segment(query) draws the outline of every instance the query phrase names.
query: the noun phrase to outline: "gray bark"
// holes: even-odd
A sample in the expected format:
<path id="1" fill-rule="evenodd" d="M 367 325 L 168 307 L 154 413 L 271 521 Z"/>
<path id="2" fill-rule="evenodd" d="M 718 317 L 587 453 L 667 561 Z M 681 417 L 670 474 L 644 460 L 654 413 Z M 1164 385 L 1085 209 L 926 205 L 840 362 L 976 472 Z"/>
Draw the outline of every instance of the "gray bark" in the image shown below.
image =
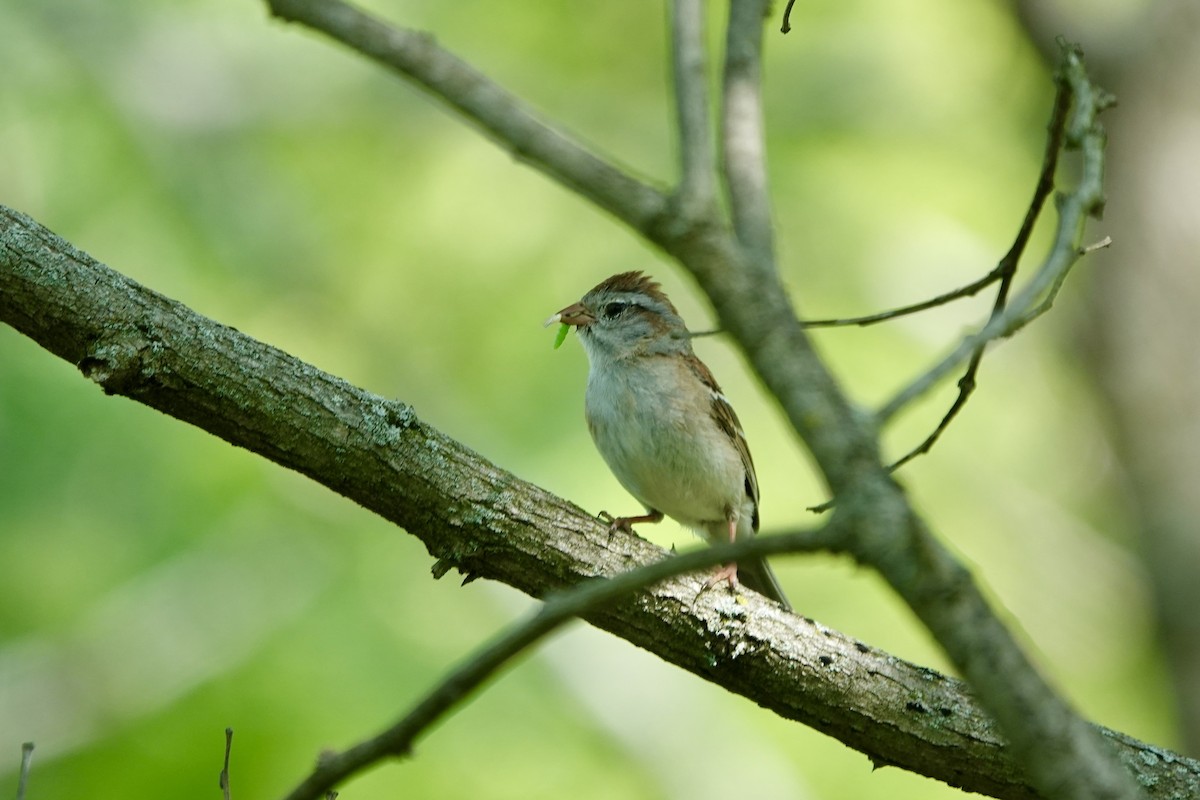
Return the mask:
<path id="1" fill-rule="evenodd" d="M 407 405 L 368 393 L 152 291 L 105 267 L 25 216 L 0 206 L 0 319 L 75 366 L 108 394 L 122 395 L 187 422 L 307 476 L 405 528 L 427 546 L 439 574 L 452 567 L 469 576 L 498 580 L 535 596 L 597 576 L 610 576 L 667 556 L 661 549 L 634 536 L 609 535 L 605 526 L 575 506 L 513 476 L 418 419 Z M 882 765 L 894 765 L 999 798 L 1038 798 L 993 723 L 962 682 L 895 658 L 749 594 L 745 606 L 727 600 L 693 603 L 701 579 L 682 576 L 587 615 L 587 621 L 785 717 L 830 734 Z M 1104 729 L 1097 729 L 1152 798 L 1181 798 L 1200 795 L 1200 763 Z"/>

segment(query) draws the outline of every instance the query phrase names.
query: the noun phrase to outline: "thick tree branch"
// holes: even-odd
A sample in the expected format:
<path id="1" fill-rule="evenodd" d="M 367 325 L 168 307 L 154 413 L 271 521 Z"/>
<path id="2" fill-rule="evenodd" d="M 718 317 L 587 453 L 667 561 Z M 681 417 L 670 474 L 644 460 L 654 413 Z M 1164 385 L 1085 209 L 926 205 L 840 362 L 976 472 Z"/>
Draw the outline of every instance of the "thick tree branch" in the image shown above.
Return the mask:
<path id="1" fill-rule="evenodd" d="M 365 392 L 231 328 L 212 321 L 108 269 L 21 214 L 0 206 L 0 318 L 77 367 L 108 393 L 127 396 L 302 473 L 406 528 L 437 558 L 469 575 L 497 579 L 537 597 L 597 576 L 611 576 L 666 557 L 662 550 L 634 536 L 614 535 L 582 510 L 518 479 L 421 422 L 409 407 Z M 742 604 L 713 591 L 694 604 L 701 578 L 675 578 L 586 614 L 586 620 L 777 713 L 832 735 L 881 764 L 898 765 L 977 792 L 1008 798 L 1037 797 L 991 723 L 961 682 L 895 659 L 747 593 Z M 1107 731 L 1123 762 L 1156 797 L 1183 797 L 1200 793 L 1200 764 Z"/>
<path id="2" fill-rule="evenodd" d="M 325 793 L 355 774 L 390 757 L 409 755 L 417 738 L 464 701 L 485 682 L 518 656 L 570 621 L 670 577 L 748 558 L 788 552 L 812 552 L 835 549 L 840 538 L 830 525 L 821 529 L 771 537 L 762 537 L 700 549 L 633 569 L 609 579 L 591 580 L 547 598 L 543 606 L 468 657 L 396 723 L 380 733 L 340 753 L 325 754 L 312 772 L 284 800 L 319 800 Z"/>

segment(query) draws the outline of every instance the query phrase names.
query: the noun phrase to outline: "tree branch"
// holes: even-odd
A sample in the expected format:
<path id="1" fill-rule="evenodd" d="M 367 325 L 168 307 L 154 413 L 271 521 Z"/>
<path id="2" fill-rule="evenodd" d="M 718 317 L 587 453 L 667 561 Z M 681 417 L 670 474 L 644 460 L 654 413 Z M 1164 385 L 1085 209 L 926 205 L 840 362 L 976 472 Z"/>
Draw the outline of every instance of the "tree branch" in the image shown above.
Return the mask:
<path id="1" fill-rule="evenodd" d="M 834 550 L 840 537 L 830 527 L 773 537 L 760 537 L 693 551 L 636 568 L 609 579 L 591 580 L 547 598 L 543 606 L 467 658 L 394 725 L 341 753 L 324 755 L 313 772 L 286 796 L 285 800 L 316 800 L 335 785 L 389 757 L 409 755 L 417 738 L 464 701 L 472 693 L 515 658 L 570 621 L 667 578 L 747 558 L 774 554 Z"/>
<path id="2" fill-rule="evenodd" d="M 125 395 L 306 475 L 405 528 L 424 543 L 432 555 L 468 575 L 496 579 L 537 597 L 590 578 L 615 575 L 667 557 L 664 551 L 637 537 L 615 534 L 577 507 L 518 479 L 420 421 L 409 406 L 373 395 L 153 292 L 103 266 L 25 216 L 0 206 L 0 318 L 77 367 L 108 393 Z M 585 614 L 586 620 L 785 717 L 812 726 L 867 754 L 875 763 L 901 766 L 964 788 L 1004 798 L 1037 797 L 992 724 L 961 682 L 898 660 L 748 593 L 743 605 L 716 591 L 693 603 L 703 579 L 691 576 L 673 579 Z M 1153 797 L 1181 797 L 1200 793 L 1200 764 L 1114 733 L 1104 733 Z"/>
<path id="3" fill-rule="evenodd" d="M 924 311 L 967 297 L 972 297 L 1000 279 L 1002 272 L 999 266 L 979 279 L 969 284 L 922 301 L 903 306 L 865 315 L 853 317 L 813 319 L 806 319 L 802 322 L 805 328 L 847 327 L 852 326 L 866 327 Z"/>
<path id="4" fill-rule="evenodd" d="M 1079 51 L 1063 44 L 1063 63 L 1059 80 L 1069 87 L 1074 106 L 1066 131 L 1066 143 L 1080 149 L 1082 157 L 1080 180 L 1073 191 L 1058 197 L 1059 219 L 1051 249 L 1034 275 L 1007 307 L 999 308 L 980 331 L 966 338 L 943 360 L 915 379 L 880 408 L 876 415 L 881 422 L 886 421 L 942 380 L 959 365 L 993 340 L 1009 336 L 1048 310 L 1070 269 L 1089 249 L 1083 246 L 1083 233 L 1088 216 L 1098 216 L 1103 206 L 1104 131 L 1097 120 L 1099 114 L 1113 103 L 1113 98 L 1092 85 L 1084 69 Z"/>
<path id="5" fill-rule="evenodd" d="M 1139 798 L 1139 788 L 1113 760 L 1110 749 L 1047 684 L 994 613 L 967 572 L 917 517 L 879 459 L 875 420 L 855 411 L 816 357 L 775 273 L 756 264 L 743 270 L 719 264 L 710 252 L 691 251 L 684 260 L 697 276 L 717 310 L 721 327 L 731 333 L 812 451 L 838 499 L 839 511 L 858 518 L 849 548 L 858 560 L 877 569 L 926 625 L 1002 727 L 1035 787 L 1047 796 L 1087 800 L 1100 797 Z M 1096 149 L 1103 136 L 1091 136 L 1099 103 L 1075 50 L 1064 53 L 1077 104 L 1073 122 L 1068 124 L 1068 141 L 1081 141 L 1085 154 L 1081 190 L 1060 204 L 1060 236 L 1076 237 L 1098 201 L 1102 156 Z M 1045 297 L 1066 269 L 1060 261 L 1078 259 L 1078 251 L 1054 247 L 1049 265 L 1027 285 L 1012 306 L 1027 311 L 1026 296 Z M 969 342 L 956 365 L 986 339 Z"/>
<path id="6" fill-rule="evenodd" d="M 996 317 L 1004 310 L 1016 271 L 1045 202 L 1053 190 L 1059 155 L 1062 150 L 1067 114 L 1071 104 L 1072 89 L 1060 73 L 1057 77 L 1058 88 L 1049 124 L 1042 165 L 1032 200 L 1012 245 L 996 266 L 989 273 L 973 283 L 920 302 L 869 315 L 849 318 L 804 320 L 804 328 L 872 325 L 931 309 L 965 297 L 973 296 L 986 287 L 1000 281 L 990 318 Z M 919 455 L 928 453 L 952 421 L 963 408 L 976 387 L 976 378 L 986 347 L 986 343 L 976 348 L 963 375 L 958 381 L 959 393 L 934 430 L 918 445 L 890 464 L 889 469 L 895 471 Z M 831 502 L 814 508 L 822 511 L 831 506 Z"/>
<path id="7" fill-rule="evenodd" d="M 530 161 L 617 215 L 685 266 L 695 277 L 714 306 L 720 323 L 733 337 L 808 446 L 839 502 L 839 511 L 858 520 L 849 548 L 857 558 L 878 570 L 924 622 L 1003 727 L 1033 785 L 1047 796 L 1069 798 L 1138 798 L 1141 792 L 1094 731 L 1045 683 L 982 596 L 968 574 L 917 518 L 880 459 L 876 425 L 890 414 L 867 415 L 854 408 L 811 347 L 775 268 L 761 136 L 761 111 L 758 88 L 745 82 L 759 79 L 765 0 L 731 3 L 726 60 L 725 136 L 726 180 L 731 194 L 737 240 L 730 240 L 719 218 L 683 218 L 662 206 L 660 194 L 637 184 L 632 192 L 611 192 L 608 186 L 579 185 L 585 174 L 567 161 L 540 156 Z M 501 126 L 487 125 L 491 117 L 476 110 L 475 95 L 425 69 L 420 58 L 434 48 L 427 38 L 395 32 L 368 16 L 363 40 L 356 43 L 357 27 L 340 21 L 359 14 L 339 0 L 267 0 L 284 17 L 315 5 L 337 9 L 330 21 L 318 9 L 304 17 L 341 40 L 406 73 L 484 126 L 504 144 L 523 153 L 524 143 Z M 965 341 L 966 352 L 929 372 L 930 386 L 989 339 Z M 1061 230 L 1079 231 L 1086 214 L 1064 202 Z M 1025 290 L 1043 298 L 1053 297 L 1054 269 L 1047 283 L 1040 272 Z M 493 94 L 501 91 L 471 70 L 467 88 Z M 1076 54 L 1072 54 L 1080 85 L 1076 100 L 1092 90 Z M 498 114 L 503 120 L 522 105 L 505 93 Z M 457 59 L 436 50 L 440 63 L 458 65 Z M 548 127 L 540 123 L 531 127 L 532 134 L 544 135 Z M 413 49 L 412 53 L 390 53 L 389 46 Z"/>
<path id="8" fill-rule="evenodd" d="M 712 129 L 708 82 L 705 34 L 705 13 L 703 0 L 674 0 L 670 3 L 672 35 L 672 58 L 680 156 L 680 185 L 678 191 L 680 212 L 685 216 L 712 213 L 715 200 L 715 148 Z"/>
<path id="9" fill-rule="evenodd" d="M 22 753 L 19 771 L 17 788 L 15 796 L 17 800 L 25 800 L 27 787 L 32 764 L 32 758 L 35 747 L 34 742 L 26 742 L 22 744 Z"/>
<path id="10" fill-rule="evenodd" d="M 763 270 L 774 262 L 774 234 L 768 188 L 761 88 L 762 78 L 762 45 L 764 21 L 770 4 L 768 0 L 730 0 L 723 84 L 722 135 L 723 170 L 729 197 L 734 229 L 740 244 Z"/>
<path id="11" fill-rule="evenodd" d="M 1015 275 L 1035 225 L 1053 188 L 1063 142 L 1068 111 L 1074 94 L 1072 86 L 1061 70 L 1056 76 L 1057 89 L 1050 120 L 1047 126 L 1048 133 L 1041 167 L 1031 202 L 1013 243 L 991 274 L 1000 280 L 990 317 L 1000 315 L 1005 308 Z M 960 392 L 933 431 L 921 443 L 889 466 L 894 471 L 918 456 L 928 453 L 952 421 L 964 407 L 977 385 L 976 378 L 987 346 L 980 346 L 974 352 L 964 373 L 957 383 Z"/>
<path id="12" fill-rule="evenodd" d="M 285 21 L 301 23 L 320 31 L 406 77 L 455 110 L 518 159 L 542 171 L 556 181 L 587 198 L 640 232 L 653 228 L 668 206 L 666 195 L 596 155 L 564 131 L 547 123 L 530 106 L 466 63 L 438 45 L 430 34 L 398 28 L 387 24 L 364 11 L 341 0 L 265 0 L 272 13 Z"/>

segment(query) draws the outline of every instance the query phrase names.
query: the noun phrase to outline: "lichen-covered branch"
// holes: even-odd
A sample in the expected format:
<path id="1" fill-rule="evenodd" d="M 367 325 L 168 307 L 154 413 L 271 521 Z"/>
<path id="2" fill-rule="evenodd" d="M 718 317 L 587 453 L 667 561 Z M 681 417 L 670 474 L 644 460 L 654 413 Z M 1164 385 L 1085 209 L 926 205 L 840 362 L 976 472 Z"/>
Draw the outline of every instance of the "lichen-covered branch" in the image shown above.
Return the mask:
<path id="1" fill-rule="evenodd" d="M 0 206 L 0 319 L 76 366 L 108 393 L 127 396 L 302 473 L 406 528 L 442 563 L 470 575 L 499 580 L 537 597 L 590 578 L 615 575 L 667 557 L 661 549 L 634 536 L 615 534 L 579 508 L 513 476 L 420 421 L 407 405 L 371 394 L 156 293 L 103 266 L 24 215 Z M 834 736 L 881 765 L 895 765 L 1001 799 L 1037 797 L 997 731 L 963 683 L 902 661 L 747 593 L 743 604 L 715 591 L 693 603 L 703 579 L 686 575 L 585 614 L 586 620 L 771 710 Z M 1200 763 L 1109 732 L 1121 759 L 1158 798 L 1200 793 Z"/>
<path id="2" fill-rule="evenodd" d="M 828 526 L 820 529 L 764 538 L 759 537 L 697 550 L 639 567 L 605 580 L 592 580 L 546 598 L 546 602 L 529 616 L 472 653 L 417 702 L 413 708 L 392 726 L 344 751 L 324 754 L 315 768 L 284 800 L 318 800 L 346 779 L 387 758 L 408 755 L 418 737 L 461 704 L 508 663 L 572 620 L 670 577 L 752 557 L 785 552 L 815 552 L 835 549 L 840 536 Z"/>

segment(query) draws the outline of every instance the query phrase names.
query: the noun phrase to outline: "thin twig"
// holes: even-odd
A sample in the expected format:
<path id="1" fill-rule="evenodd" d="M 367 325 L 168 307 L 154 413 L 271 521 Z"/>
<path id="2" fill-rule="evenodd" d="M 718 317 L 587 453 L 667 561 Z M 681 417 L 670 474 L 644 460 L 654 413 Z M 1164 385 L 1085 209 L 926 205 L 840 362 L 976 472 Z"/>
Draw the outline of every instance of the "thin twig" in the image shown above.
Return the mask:
<path id="1" fill-rule="evenodd" d="M 857 317 L 803 320 L 802 325 L 806 328 L 845 327 L 854 326 L 865 327 L 934 308 L 962 298 L 973 296 L 1002 277 L 1002 266 L 998 266 L 990 272 L 973 283 L 920 302 L 885 311 Z"/>
<path id="2" fill-rule="evenodd" d="M 783 15 L 781 27 L 781 32 L 785 34 L 789 33 L 791 29 L 790 16 L 795 0 L 788 0 Z"/>
<path id="3" fill-rule="evenodd" d="M 225 742 L 223 766 L 219 776 L 219 785 L 222 790 L 224 800 L 231 800 L 231 794 L 229 768 L 230 762 L 233 733 L 232 727 L 225 728 Z"/>
<path id="4" fill-rule="evenodd" d="M 1091 244 L 1081 248 L 1080 254 L 1085 256 L 1102 249 L 1105 249 L 1111 245 L 1112 241 L 1111 237 L 1106 235 L 1100 240 Z"/>
<path id="5" fill-rule="evenodd" d="M 841 533 L 833 521 L 822 528 L 781 535 L 755 538 L 696 550 L 643 566 L 609 579 L 594 580 L 548 598 L 541 608 L 522 622 L 516 624 L 468 657 L 393 726 L 341 753 L 325 755 L 311 774 L 287 795 L 285 800 L 313 800 L 349 777 L 389 757 L 409 755 L 415 740 L 517 656 L 569 621 L 612 602 L 671 577 L 746 558 L 793 552 L 810 552 L 840 549 Z"/>
<path id="6" fill-rule="evenodd" d="M 1053 188 L 1060 154 L 1063 148 L 1067 115 L 1072 101 L 1072 89 L 1060 71 L 1055 77 L 1057 87 L 1055 99 L 1047 129 L 1048 133 L 1038 180 L 1028 209 L 1012 245 L 990 275 L 998 276 L 1000 282 L 990 318 L 995 318 L 1004 311 L 1015 275 L 1036 223 Z M 918 456 L 929 452 L 953 420 L 964 407 L 977 385 L 977 374 L 987 345 L 980 345 L 972 355 L 967 368 L 957 383 L 958 395 L 933 431 L 918 445 L 888 467 L 894 471 Z"/>
<path id="7" fill-rule="evenodd" d="M 1003 314 L 1017 269 L 1038 218 L 1053 189 L 1059 156 L 1064 148 L 1068 113 L 1070 109 L 1074 90 L 1063 69 L 1056 74 L 1057 92 L 1047 128 L 1048 134 L 1038 179 L 1032 199 L 1012 245 L 993 270 L 974 283 L 923 302 L 863 317 L 807 321 L 805 327 L 825 327 L 837 325 L 868 325 L 929 309 L 960 298 L 972 295 L 994 282 L 1000 281 L 988 324 L 996 321 Z M 957 383 L 959 393 L 934 430 L 917 446 L 889 465 L 888 469 L 895 471 L 916 457 L 929 452 L 954 419 L 965 406 L 977 385 L 977 375 L 988 340 L 983 340 L 970 354 L 968 366 Z M 830 510 L 836 503 L 836 497 L 824 503 L 809 507 L 809 511 L 819 513 Z M 1068 272 L 1064 269 L 1049 291 L 1047 300 L 1052 299 Z M 1077 248 L 1081 256 L 1105 244 L 1101 242 L 1090 248 Z"/>
<path id="8" fill-rule="evenodd" d="M 25 800 L 26 790 L 31 769 L 32 757 L 35 746 L 34 742 L 26 742 L 22 744 L 22 752 L 16 796 L 16 800 Z"/>
<path id="9" fill-rule="evenodd" d="M 1082 152 L 1081 176 L 1074 191 L 1058 196 L 1059 220 L 1051 249 L 1033 277 L 1003 310 L 992 315 L 988 323 L 974 335 L 966 337 L 950 354 L 914 380 L 880 408 L 876 415 L 878 422 L 884 422 L 936 385 L 963 361 L 974 357 L 975 352 L 995 339 L 1010 336 L 1048 310 L 1068 272 L 1084 253 L 1081 242 L 1087 218 L 1098 214 L 1103 205 L 1102 183 L 1104 132 L 1095 117 L 1112 103 L 1110 96 L 1092 87 L 1085 73 L 1078 51 L 1064 45 L 1064 62 L 1060 72 L 1075 105 L 1065 130 L 1065 144 L 1079 147 Z"/>
<path id="10" fill-rule="evenodd" d="M 977 386 L 976 377 L 984 352 L 985 347 L 979 347 L 973 354 L 963 375 L 956 384 L 959 391 L 953 402 L 933 431 L 918 445 L 888 466 L 891 471 L 897 470 L 918 456 L 929 452 L 953 420 L 964 407 Z"/>
<path id="11" fill-rule="evenodd" d="M 705 33 L 705 12 L 703 0 L 673 0 L 671 4 L 672 44 L 672 57 L 681 175 L 678 195 L 681 205 L 688 210 L 706 209 L 715 202 L 715 147 L 711 123 Z"/>
<path id="12" fill-rule="evenodd" d="M 760 268 L 768 267 L 774 261 L 774 237 L 768 188 L 761 88 L 763 22 L 769 3 L 764 0 L 740 0 L 730 3 L 723 81 L 722 136 L 723 174 L 729 198 L 734 230 L 740 245 L 751 257 L 751 263 Z"/>

